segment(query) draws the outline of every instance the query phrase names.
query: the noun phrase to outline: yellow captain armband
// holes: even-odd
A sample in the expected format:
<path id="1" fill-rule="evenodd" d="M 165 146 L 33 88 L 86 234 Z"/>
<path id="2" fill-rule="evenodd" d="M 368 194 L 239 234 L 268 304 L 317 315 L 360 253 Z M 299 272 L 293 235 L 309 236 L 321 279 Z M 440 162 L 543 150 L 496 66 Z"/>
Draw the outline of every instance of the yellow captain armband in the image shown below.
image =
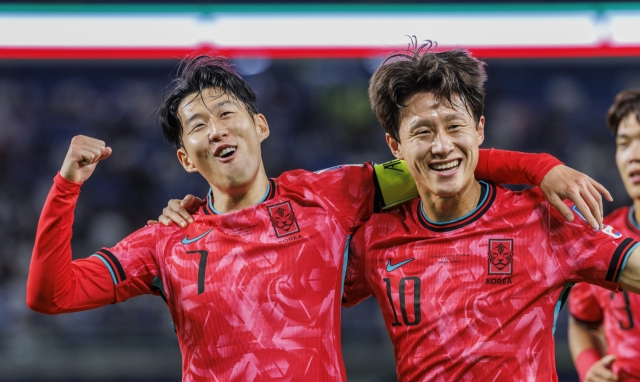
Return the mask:
<path id="1" fill-rule="evenodd" d="M 386 211 L 394 208 L 418 196 L 418 192 L 415 182 L 408 169 L 404 161 L 398 159 L 380 164 L 373 165 L 383 200 L 383 205 L 382 209 Z"/>

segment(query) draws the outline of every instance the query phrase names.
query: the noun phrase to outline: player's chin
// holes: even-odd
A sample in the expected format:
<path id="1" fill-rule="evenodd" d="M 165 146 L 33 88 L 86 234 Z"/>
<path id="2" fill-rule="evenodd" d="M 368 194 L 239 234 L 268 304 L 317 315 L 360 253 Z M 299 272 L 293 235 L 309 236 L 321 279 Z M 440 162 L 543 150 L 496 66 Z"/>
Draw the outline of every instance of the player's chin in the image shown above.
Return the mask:
<path id="1" fill-rule="evenodd" d="M 640 183 L 635 183 L 631 182 L 628 178 L 624 183 L 625 183 L 625 188 L 630 197 L 635 200 L 640 198 Z"/>
<path id="2" fill-rule="evenodd" d="M 463 182 L 457 177 L 448 177 L 436 176 L 431 179 L 432 188 L 438 196 L 445 197 L 453 196 L 459 194 L 463 190 L 464 186 Z"/>

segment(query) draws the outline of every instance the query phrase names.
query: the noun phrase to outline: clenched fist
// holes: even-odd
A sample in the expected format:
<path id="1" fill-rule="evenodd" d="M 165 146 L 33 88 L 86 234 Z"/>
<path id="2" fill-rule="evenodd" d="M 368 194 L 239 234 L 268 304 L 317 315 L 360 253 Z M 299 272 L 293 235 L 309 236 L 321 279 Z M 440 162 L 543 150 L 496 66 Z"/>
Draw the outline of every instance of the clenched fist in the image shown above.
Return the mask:
<path id="1" fill-rule="evenodd" d="M 106 158 L 111 155 L 112 149 L 106 146 L 104 141 L 85 136 L 80 135 L 74 137 L 71 141 L 70 146 L 60 171 L 61 176 L 70 181 L 78 183 L 83 183 L 91 176 L 98 162 Z"/>

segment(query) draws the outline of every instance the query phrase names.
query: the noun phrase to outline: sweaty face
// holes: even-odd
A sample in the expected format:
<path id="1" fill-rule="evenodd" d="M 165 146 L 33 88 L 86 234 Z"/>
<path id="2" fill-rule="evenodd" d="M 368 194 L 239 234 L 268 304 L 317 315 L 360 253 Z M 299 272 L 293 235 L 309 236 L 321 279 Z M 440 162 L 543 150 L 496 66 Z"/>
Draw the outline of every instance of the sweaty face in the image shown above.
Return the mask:
<path id="1" fill-rule="evenodd" d="M 258 114 L 252 117 L 243 105 L 228 95 L 215 88 L 204 89 L 203 94 L 193 93 L 184 98 L 179 106 L 178 113 L 182 126 L 182 135 L 183 147 L 178 150 L 178 157 L 184 168 L 190 172 L 200 172 L 207 180 L 211 186 L 224 192 L 249 187 L 263 169 L 261 156 L 260 143 L 270 134 L 264 115 Z"/>
<path id="2" fill-rule="evenodd" d="M 410 97 L 405 103 L 406 107 L 400 111 L 399 142 L 387 135 L 387 141 L 392 151 L 397 158 L 405 160 L 410 171 L 416 181 L 421 197 L 461 197 L 475 183 L 474 172 L 477 164 L 479 147 L 484 137 L 484 117 L 481 117 L 478 126 L 457 95 L 452 99 L 457 108 L 452 107 L 446 100 L 439 100 L 430 92 L 420 92 Z"/>
<path id="3" fill-rule="evenodd" d="M 630 197 L 635 200 L 640 199 L 640 123 L 638 122 L 634 113 L 630 113 L 620 122 L 617 133 L 616 140 L 616 163 L 626 190 Z"/>

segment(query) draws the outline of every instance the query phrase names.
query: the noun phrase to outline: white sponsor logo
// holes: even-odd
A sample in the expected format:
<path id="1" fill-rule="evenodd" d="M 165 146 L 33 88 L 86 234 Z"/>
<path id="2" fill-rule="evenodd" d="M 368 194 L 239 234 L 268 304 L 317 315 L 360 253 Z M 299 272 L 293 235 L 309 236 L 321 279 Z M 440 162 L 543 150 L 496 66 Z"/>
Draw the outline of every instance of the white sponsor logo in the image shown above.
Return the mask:
<path id="1" fill-rule="evenodd" d="M 606 225 L 604 225 L 602 232 L 614 238 L 615 239 L 617 239 L 623 236 L 622 234 L 615 230 L 612 226 Z"/>

